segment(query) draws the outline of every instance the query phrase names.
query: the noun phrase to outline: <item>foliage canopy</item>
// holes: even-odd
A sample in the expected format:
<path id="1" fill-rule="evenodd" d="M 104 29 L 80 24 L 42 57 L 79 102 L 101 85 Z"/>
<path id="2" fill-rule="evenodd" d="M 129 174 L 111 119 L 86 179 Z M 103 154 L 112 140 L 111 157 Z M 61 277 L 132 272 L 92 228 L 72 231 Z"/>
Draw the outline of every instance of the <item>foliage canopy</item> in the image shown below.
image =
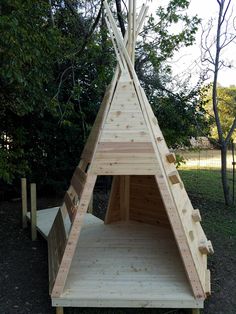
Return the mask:
<path id="1" fill-rule="evenodd" d="M 2 16 L 0 22 L 1 35 L 0 42 L 1 48 L 0 53 L 1 61 L 0 80 L 1 84 L 0 97 L 1 101 L 0 116 L 2 122 L 0 128 L 0 177 L 3 182 L 12 183 L 20 177 L 24 175 L 37 182 L 43 187 L 53 187 L 57 191 L 65 187 L 77 162 L 101 102 L 106 85 L 110 83 L 116 63 L 115 57 L 105 24 L 100 1 L 69 1 L 3 0 L 1 6 Z M 185 144 L 189 137 L 196 134 L 196 122 L 205 128 L 204 111 L 199 102 L 199 85 L 193 90 L 186 85 L 173 92 L 171 85 L 172 79 L 170 66 L 166 62 L 180 47 L 192 45 L 199 21 L 196 16 L 190 17 L 184 13 L 190 2 L 186 0 L 170 0 L 166 8 L 159 7 L 155 15 L 151 15 L 140 37 L 136 52 L 136 69 L 164 133 L 169 145 L 173 146 Z M 172 32 L 173 25 L 182 24 L 179 32 Z M 123 12 L 124 20 L 127 15 Z"/>

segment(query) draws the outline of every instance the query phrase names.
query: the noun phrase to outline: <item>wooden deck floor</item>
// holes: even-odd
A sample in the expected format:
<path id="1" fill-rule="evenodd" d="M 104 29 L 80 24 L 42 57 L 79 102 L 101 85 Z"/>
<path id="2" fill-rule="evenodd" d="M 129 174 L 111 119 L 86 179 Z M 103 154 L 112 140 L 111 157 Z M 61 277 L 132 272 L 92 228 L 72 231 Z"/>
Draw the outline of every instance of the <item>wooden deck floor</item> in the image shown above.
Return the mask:
<path id="1" fill-rule="evenodd" d="M 103 221 L 87 213 L 74 259 L 69 273 L 64 291 L 60 298 L 52 298 L 52 306 L 93 307 L 143 307 L 166 308 L 203 308 L 203 301 L 196 300 L 193 296 L 171 231 L 167 229 L 136 222 L 117 223 L 105 225 Z M 37 211 L 37 229 L 46 239 L 59 207 Z M 68 232 L 71 223 L 66 219 L 65 226 Z M 30 219 L 30 213 L 27 213 L 28 219 Z"/>
<path id="2" fill-rule="evenodd" d="M 90 224 L 86 224 L 82 230 L 77 249 L 67 280 L 65 289 L 63 295 L 59 298 L 52 299 L 53 306 L 94 307 L 128 307 L 197 308 L 203 307 L 203 302 L 195 300 L 190 289 L 182 263 L 171 231 L 166 229 L 135 222 L 110 224 L 106 225 L 100 220 L 90 215 Z"/>

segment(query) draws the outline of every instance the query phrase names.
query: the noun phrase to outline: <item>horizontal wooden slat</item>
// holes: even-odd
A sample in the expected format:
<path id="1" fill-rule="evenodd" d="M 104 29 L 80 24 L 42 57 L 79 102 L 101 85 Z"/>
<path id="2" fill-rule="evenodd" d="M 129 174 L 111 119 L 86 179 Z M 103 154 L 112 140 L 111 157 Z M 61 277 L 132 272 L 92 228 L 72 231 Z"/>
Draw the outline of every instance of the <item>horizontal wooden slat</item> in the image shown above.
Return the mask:
<path id="1" fill-rule="evenodd" d="M 152 144 L 152 143 L 143 142 L 137 143 L 133 143 L 119 142 L 117 143 L 99 143 L 98 145 L 97 152 L 108 153 L 153 153 L 154 155 L 154 150 Z"/>
<path id="2" fill-rule="evenodd" d="M 147 142 L 151 142 L 150 136 L 148 133 L 147 129 L 142 129 L 144 130 L 119 130 L 115 131 L 105 130 L 103 131 L 100 140 L 100 142 Z"/>
<path id="3" fill-rule="evenodd" d="M 71 184 L 79 197 L 80 197 L 83 189 L 86 182 L 87 176 L 87 174 L 78 167 L 77 167 L 75 171 L 71 180 Z"/>
<path id="4" fill-rule="evenodd" d="M 159 169 L 156 164 L 147 164 L 149 165 L 143 164 L 119 164 L 119 167 L 116 166 L 118 165 L 106 163 L 108 164 L 97 164 L 91 167 L 91 168 L 90 172 L 94 174 L 95 175 L 148 175 L 154 175 L 159 173 Z"/>

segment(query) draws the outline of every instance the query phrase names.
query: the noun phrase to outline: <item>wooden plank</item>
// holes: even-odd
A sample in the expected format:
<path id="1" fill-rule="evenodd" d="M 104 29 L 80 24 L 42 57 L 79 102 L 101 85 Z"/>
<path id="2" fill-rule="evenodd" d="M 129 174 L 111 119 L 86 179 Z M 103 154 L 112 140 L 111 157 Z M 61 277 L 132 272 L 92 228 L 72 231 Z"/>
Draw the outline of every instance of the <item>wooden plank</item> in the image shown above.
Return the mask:
<path id="1" fill-rule="evenodd" d="M 205 275 L 205 291 L 207 296 L 211 295 L 211 274 L 209 269 L 207 269 Z"/>
<path id="2" fill-rule="evenodd" d="M 27 183 L 26 178 L 21 178 L 21 192 L 22 208 L 22 228 L 26 228 L 27 226 L 27 216 L 26 218 L 27 212 Z"/>
<path id="3" fill-rule="evenodd" d="M 184 301 L 176 300 L 169 300 L 165 299 L 159 300 L 152 300 L 143 298 L 139 300 L 125 299 L 110 298 L 105 300 L 106 299 L 90 298 L 85 298 L 78 300 L 76 297 L 76 292 L 72 291 L 70 295 L 71 298 L 62 297 L 58 299 L 52 298 L 52 306 L 56 306 L 60 305 L 70 307 L 92 307 L 97 308 L 101 307 L 106 308 L 140 308 L 174 308 L 172 309 L 179 308 L 193 308 L 194 306 L 203 308 L 203 301 L 195 300 L 189 299 L 191 300 L 182 300 Z M 200 314 L 200 312 L 196 313 Z"/>
<path id="4" fill-rule="evenodd" d="M 125 175 L 123 174 L 130 175 L 155 175 L 159 173 L 159 169 L 156 164 L 134 164 L 130 163 L 117 165 L 118 164 L 105 163 L 103 164 L 92 165 L 91 172 L 95 175 Z"/>
<path id="5" fill-rule="evenodd" d="M 56 314 L 64 314 L 64 310 L 63 307 L 56 307 Z"/>
<path id="6" fill-rule="evenodd" d="M 88 174 L 87 181 L 83 190 L 74 221 L 68 238 L 67 245 L 65 249 L 57 276 L 55 282 L 52 293 L 52 297 L 58 297 L 62 294 L 73 257 L 77 244 L 80 234 L 84 219 L 92 194 L 95 184 L 97 176 L 92 175 Z"/>
<path id="7" fill-rule="evenodd" d="M 72 177 L 71 184 L 76 192 L 78 196 L 79 197 L 80 197 L 83 189 L 86 182 L 87 174 L 79 167 L 77 167 Z"/>
<path id="8" fill-rule="evenodd" d="M 76 214 L 77 209 L 77 205 L 75 204 L 71 198 L 70 193 L 69 195 L 68 190 L 65 194 L 64 198 L 65 206 L 66 204 L 67 211 L 69 215 L 71 221 L 72 223 Z"/>
<path id="9" fill-rule="evenodd" d="M 100 128 L 102 125 L 103 120 L 106 114 L 107 108 L 111 99 L 113 92 L 114 87 L 115 89 L 115 82 L 109 86 L 108 87 L 105 93 L 105 95 L 102 103 L 97 116 L 94 124 L 87 141 L 81 156 L 81 159 L 85 159 L 89 162 L 91 162 L 96 146 L 99 136 L 99 132 Z M 114 76 L 118 75 L 118 73 Z"/>
<path id="10" fill-rule="evenodd" d="M 154 155 L 154 150 L 152 144 L 147 142 L 133 143 L 120 142 L 118 143 L 99 143 L 98 145 L 97 152 L 104 153 L 137 153 L 135 154 L 142 153 L 153 153 Z"/>
<path id="11" fill-rule="evenodd" d="M 65 229 L 62 215 L 61 210 L 58 210 L 57 214 L 54 221 L 51 229 L 49 233 L 47 241 L 48 241 L 48 254 L 49 276 L 49 293 L 51 294 L 52 289 L 57 275 L 62 258 L 65 249 L 66 243 L 66 233 Z"/>
<path id="12" fill-rule="evenodd" d="M 198 233 L 195 233 L 194 229 L 195 236 L 196 235 L 193 241 L 190 238 L 188 233 L 189 231 L 185 226 L 187 225 L 185 220 L 185 222 L 181 222 L 183 226 L 186 238 L 188 242 L 189 247 L 197 272 L 203 288 L 204 289 L 206 263 L 206 259 L 205 255 L 201 255 L 198 249 Z M 171 193 L 174 199 L 175 205 L 182 217 L 182 210 L 184 210 L 186 217 L 191 217 L 192 206 L 189 200 L 189 208 L 183 208 L 186 199 L 190 200 L 189 199 L 183 185 L 181 183 L 172 186 Z M 167 163 L 165 155 L 168 153 L 168 148 L 165 142 L 162 134 L 158 125 L 153 125 L 154 131 L 154 137 L 157 138 L 157 145 L 159 152 L 162 157 L 162 161 L 165 169 L 169 172 L 172 166 L 174 172 L 175 168 L 173 164 Z M 146 109 L 148 109 L 150 115 L 153 115 L 149 104 L 147 104 Z M 200 228 L 200 224 L 196 224 L 195 229 Z M 188 271 L 186 264 L 186 269 L 188 273 Z M 190 224 L 192 225 L 191 219 Z M 145 94 L 143 92 L 144 96 L 145 98 Z"/>
<path id="13" fill-rule="evenodd" d="M 54 208 L 50 208 L 39 210 L 37 210 L 37 220 L 36 218 L 37 225 L 36 223 L 37 230 L 47 241 L 47 238 L 54 222 L 55 218 L 60 207 L 52 207 Z M 65 229 L 67 234 L 68 234 L 71 226 L 71 223 L 69 217 L 66 217 L 64 221 Z M 30 222 L 30 212 L 28 212 L 27 214 L 27 218 Z"/>
<path id="14" fill-rule="evenodd" d="M 103 130 L 103 133 L 102 131 L 100 142 L 132 142 L 150 142 L 150 138 L 148 134 L 146 129 L 142 129 L 144 130 L 119 130 L 115 131 L 107 130 Z"/>
<path id="15" fill-rule="evenodd" d="M 30 186 L 31 204 L 31 237 L 34 242 L 37 238 L 37 231 L 36 227 L 37 221 L 37 213 L 36 196 L 36 185 L 35 183 L 31 183 Z"/>
<path id="16" fill-rule="evenodd" d="M 85 184 L 87 178 L 87 174 L 79 167 L 77 167 L 74 173 L 74 174 L 78 180 L 79 181 L 83 184 Z"/>
<path id="17" fill-rule="evenodd" d="M 101 307 L 110 305 L 112 307 L 120 305 L 122 307 L 129 305 L 133 307 L 155 307 L 157 303 L 162 307 L 172 307 L 191 308 L 195 306 L 202 307 L 202 300 L 197 300 L 193 297 L 177 247 L 171 230 L 148 225 L 142 223 L 128 222 L 105 225 L 102 222 L 93 228 L 83 228 L 69 272 L 64 292 L 59 298 L 53 297 L 53 304 L 56 305 L 63 301 L 63 305 L 91 306 L 91 304 Z"/>

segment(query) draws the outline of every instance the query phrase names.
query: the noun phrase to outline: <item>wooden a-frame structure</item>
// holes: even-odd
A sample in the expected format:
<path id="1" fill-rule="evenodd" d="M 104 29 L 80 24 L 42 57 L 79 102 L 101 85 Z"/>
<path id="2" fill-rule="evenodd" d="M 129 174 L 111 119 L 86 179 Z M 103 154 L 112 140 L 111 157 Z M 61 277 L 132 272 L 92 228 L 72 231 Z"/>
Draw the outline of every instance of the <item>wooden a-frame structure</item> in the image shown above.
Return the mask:
<path id="1" fill-rule="evenodd" d="M 106 92 L 95 122 L 82 154 L 80 162 L 73 175 L 70 186 L 64 198 L 64 202 L 57 215 L 49 235 L 48 240 L 54 248 L 49 260 L 52 265 L 50 275 L 51 294 L 54 306 L 60 304 L 59 300 L 65 293 L 64 289 L 76 249 L 79 244 L 81 231 L 97 177 L 101 175 L 111 175 L 113 178 L 108 207 L 106 212 L 105 225 L 110 226 L 132 222 L 139 222 L 138 229 L 150 224 L 150 228 L 169 228 L 174 236 L 191 291 L 193 298 L 200 304 L 210 292 L 210 272 L 207 268 L 207 254 L 212 253 L 213 249 L 210 241 L 208 241 L 200 224 L 201 218 L 199 210 L 193 208 L 185 189 L 184 185 L 175 167 L 175 156 L 169 150 L 144 91 L 140 84 L 134 69 L 134 60 L 135 42 L 147 12 L 147 8 L 144 4 L 136 18 L 135 1 L 129 0 L 129 7 L 130 11 L 128 30 L 123 40 L 120 34 L 108 5 L 105 0 L 106 21 L 116 54 L 118 64 L 112 81 Z M 65 232 L 64 222 L 68 215 L 72 226 Z M 165 305 L 165 303 L 149 303 L 145 306 Z M 139 306 L 135 302 L 130 306 Z M 119 303 L 113 306 L 124 306 Z M 170 304 L 171 308 L 176 305 Z M 77 303 L 73 301 L 72 305 Z"/>

